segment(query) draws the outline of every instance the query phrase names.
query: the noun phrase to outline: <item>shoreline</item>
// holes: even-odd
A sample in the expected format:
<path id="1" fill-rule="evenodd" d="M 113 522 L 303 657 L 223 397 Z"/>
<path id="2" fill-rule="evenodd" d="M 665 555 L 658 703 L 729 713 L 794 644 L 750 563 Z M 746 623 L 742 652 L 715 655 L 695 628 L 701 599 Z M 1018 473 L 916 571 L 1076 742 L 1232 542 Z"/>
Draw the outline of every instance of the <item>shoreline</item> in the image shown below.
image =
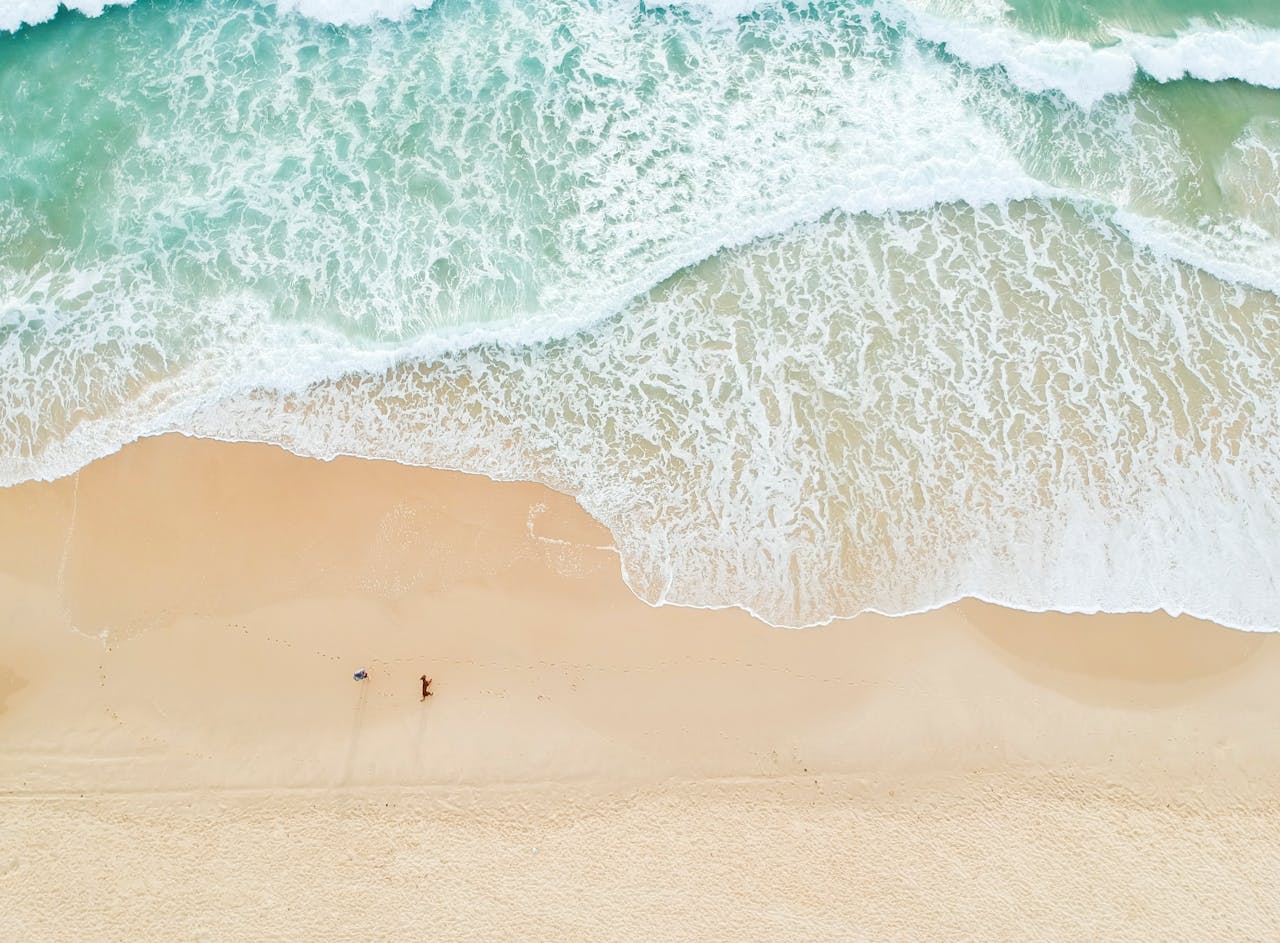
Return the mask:
<path id="1" fill-rule="evenodd" d="M 1279 881 L 1279 749 L 1269 724 L 1280 709 L 1280 637 L 1164 615 L 1035 615 L 972 601 L 909 617 L 863 616 L 801 631 L 771 628 L 739 611 L 647 606 L 623 585 L 608 534 L 569 498 L 538 486 L 358 459 L 310 460 L 271 447 L 168 436 L 140 441 L 70 478 L 0 489 L 0 937 L 58 940 L 74 925 L 94 939 L 184 938 L 343 939 L 393 934 L 411 924 L 489 937 L 654 935 L 671 939 L 1082 938 L 1130 939 L 1276 936 L 1280 911 L 1250 890 Z M 434 698 L 419 703 L 419 674 L 433 677 Z"/>
<path id="2" fill-rule="evenodd" d="M 968 592 L 900 612 L 871 607 L 850 615 L 833 614 L 821 621 L 799 625 L 772 622 L 741 603 L 706 605 L 666 600 L 656 603 L 649 602 L 632 590 L 620 567 L 619 578 L 638 601 L 653 609 L 676 608 L 710 612 L 738 612 L 761 624 L 780 631 L 807 631 L 872 617 L 896 620 L 925 616 L 954 607 L 976 604 L 1033 616 L 1094 617 L 1166 617 L 1172 619 L 1185 618 L 1231 631 L 1252 634 L 1280 634 L 1280 627 L 1255 627 L 1233 624 L 1203 613 L 1189 610 L 1173 612 L 1164 607 L 1129 609 L 1068 608 L 1027 606 L 977 592 Z M 522 478 L 498 478 L 483 472 L 445 466 L 418 465 L 391 458 L 375 457 L 346 452 L 336 452 L 331 455 L 315 456 L 296 451 L 285 445 L 261 439 L 231 439 L 185 432 L 167 432 L 134 438 L 114 451 L 101 456 L 76 470 L 50 478 L 39 478 L 0 485 L 0 494 L 9 489 L 48 485 L 76 477 L 88 467 L 111 460 L 115 456 L 148 441 L 182 439 L 233 447 L 243 446 L 277 450 L 299 461 L 320 463 L 349 462 L 391 465 L 430 475 L 457 475 L 486 481 L 496 486 L 531 486 L 568 500 L 607 536 L 610 532 L 581 507 L 575 496 L 558 491 L 548 485 Z M 594 547 L 616 553 L 609 535 L 610 546 Z"/>

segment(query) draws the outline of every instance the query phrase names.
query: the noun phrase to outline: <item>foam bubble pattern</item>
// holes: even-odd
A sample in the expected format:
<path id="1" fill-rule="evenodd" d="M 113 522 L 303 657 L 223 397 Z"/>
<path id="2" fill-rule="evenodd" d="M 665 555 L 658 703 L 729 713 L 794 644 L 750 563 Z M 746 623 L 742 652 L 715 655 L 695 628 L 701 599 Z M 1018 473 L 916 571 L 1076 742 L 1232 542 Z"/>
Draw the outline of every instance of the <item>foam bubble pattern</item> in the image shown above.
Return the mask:
<path id="1" fill-rule="evenodd" d="M 1036 190 L 1000 137 L 968 112 L 955 75 L 859 18 L 813 22 L 778 16 L 728 32 L 679 17 L 553 2 L 536 7 L 499 2 L 441 5 L 417 42 L 386 30 L 347 34 L 243 4 L 185 12 L 139 9 L 152 28 L 181 31 L 182 42 L 158 51 L 140 45 L 145 31 L 119 19 L 96 32 L 93 86 L 70 83 L 41 60 L 8 64 L 9 114 L 31 114 L 36 125 L 0 139 L 7 188 L 18 197 L 0 208 L 0 296 L 5 302 L 0 364 L 12 384 L 3 420 L 18 453 L 29 457 L 77 423 L 124 413 L 165 385 L 189 397 L 216 393 L 194 379 L 213 362 L 223 391 L 261 383 L 302 385 L 327 373 L 468 342 L 487 328 L 520 340 L 574 330 L 607 315 L 666 276 L 721 249 L 840 206 L 877 212 L 946 200 L 997 201 Z M 263 365 L 264 338 L 290 332 L 333 336 L 346 355 L 319 366 L 298 355 Z M 60 116 L 77 114 L 74 138 Z M 62 51 L 50 38 L 49 61 Z"/>
<path id="2" fill-rule="evenodd" d="M 1133 247 L 1121 229 L 1064 205 L 1029 203 L 977 210 L 959 205 L 881 217 L 838 215 L 708 260 L 659 286 L 611 321 L 573 338 L 524 347 L 484 346 L 377 375 L 356 375 L 291 396 L 256 394 L 203 410 L 187 427 L 211 436 L 271 440 L 311 455 L 357 454 L 477 471 L 502 479 L 540 478 L 576 495 L 617 537 L 628 582 L 644 600 L 703 606 L 743 605 L 775 624 L 803 625 L 871 609 L 901 614 L 972 594 L 1029 609 L 1185 611 L 1243 628 L 1276 630 L 1280 588 L 1271 550 L 1280 539 L 1277 389 L 1280 385 L 1280 301 Z"/>
<path id="3" fill-rule="evenodd" d="M 981 205 L 1058 192 L 1118 208 L 1131 234 L 1227 277 L 1273 288 L 1277 239 L 1262 227 L 1244 228 L 1186 196 L 1207 188 L 1212 161 L 1185 149 L 1177 113 L 1140 95 L 1085 111 L 1026 96 L 1005 78 L 956 67 L 867 9 L 824 8 L 821 17 L 778 8 L 726 25 L 679 13 L 549 0 L 539 4 L 442 2 L 408 28 L 342 32 L 245 2 L 143 7 L 94 25 L 92 44 L 73 31 L 30 34 L 21 54 L 0 62 L 2 188 L 12 198 L 0 202 L 0 374 L 4 400 L 0 481 L 57 475 L 117 447 L 160 416 L 252 387 L 297 388 L 329 376 L 496 338 L 515 343 L 571 333 L 610 314 L 682 267 L 834 209 L 878 214 L 958 201 Z M 49 449 L 82 424 L 101 430 L 91 451 L 53 463 Z M 93 82 L 66 82 L 60 63 L 74 52 Z"/>
<path id="4" fill-rule="evenodd" d="M 1172 36 L 1153 36 L 1117 29 L 1093 43 L 1078 38 L 1037 36 L 1026 33 L 1000 20 L 938 15 L 928 9 L 888 1 L 877 6 L 887 18 L 902 24 L 920 38 L 935 43 L 973 68 L 1000 68 L 1019 88 L 1032 93 L 1057 92 L 1075 104 L 1089 109 L 1107 97 L 1128 93 L 1140 73 L 1162 83 L 1190 77 L 1210 81 L 1234 79 L 1269 88 L 1280 88 L 1280 31 L 1261 28 L 1245 22 L 1208 23 L 1197 19 Z"/>
<path id="5" fill-rule="evenodd" d="M 1245 628 L 1276 628 L 1277 440 L 1280 140 L 1270 92 L 1221 85 L 1193 91 L 1149 82 L 1079 103 L 1004 66 L 969 61 L 876 6 L 769 4 L 739 16 L 560 0 L 441 0 L 397 25 L 346 31 L 244 0 L 141 4 L 97 21 L 29 31 L 0 62 L 0 484 L 64 475 L 140 436 L 169 431 L 279 442 L 308 455 L 351 453 L 548 482 L 573 493 L 617 534 L 627 580 L 649 602 L 746 606 L 776 624 L 800 625 L 870 609 L 902 613 L 971 593 L 1029 608 L 1186 610 Z M 1227 136 L 1203 133 L 1203 115 L 1232 127 Z"/>
<path id="6" fill-rule="evenodd" d="M 396 20 L 430 7 L 432 0 L 260 0 L 263 4 L 283 13 L 297 13 L 320 21 L 338 25 L 361 25 L 373 23 L 379 20 Z M 0 11 L 0 31 L 14 31 L 51 20 L 62 10 L 74 11 L 91 18 L 101 16 L 108 7 L 128 7 L 136 0 L 6 0 Z"/>

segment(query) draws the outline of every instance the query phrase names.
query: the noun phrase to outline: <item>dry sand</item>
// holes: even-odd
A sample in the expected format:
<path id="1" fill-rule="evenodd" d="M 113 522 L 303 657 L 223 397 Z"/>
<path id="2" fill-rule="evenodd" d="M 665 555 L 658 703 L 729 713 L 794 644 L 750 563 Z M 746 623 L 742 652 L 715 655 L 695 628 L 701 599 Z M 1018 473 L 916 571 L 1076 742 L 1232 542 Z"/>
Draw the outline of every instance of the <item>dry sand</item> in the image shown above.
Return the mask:
<path id="1" fill-rule="evenodd" d="M 570 500 L 539 487 L 355 460 L 312 462 L 263 446 L 165 438 L 143 441 L 62 481 L 0 490 L 0 939 L 7 940 L 771 940 L 1280 940 L 1280 637 L 1243 634 L 1182 617 L 1028 615 L 970 602 L 905 620 L 867 617 L 802 632 L 771 629 L 740 613 L 648 608 L 625 589 L 608 535 Z M 433 675 L 436 696 L 420 704 L 418 675 Z"/>

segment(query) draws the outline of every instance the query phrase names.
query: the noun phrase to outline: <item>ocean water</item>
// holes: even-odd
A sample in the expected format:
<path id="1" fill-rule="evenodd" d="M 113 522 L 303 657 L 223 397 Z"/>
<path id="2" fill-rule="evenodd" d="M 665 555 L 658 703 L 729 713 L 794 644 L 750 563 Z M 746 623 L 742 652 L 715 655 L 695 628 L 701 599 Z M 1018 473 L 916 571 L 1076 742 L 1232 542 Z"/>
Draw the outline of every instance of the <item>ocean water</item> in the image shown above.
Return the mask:
<path id="1" fill-rule="evenodd" d="M 305 455 L 352 454 L 545 482 L 570 493 L 616 534 L 627 583 L 647 602 L 742 607 L 777 625 L 804 626 L 868 610 L 907 613 L 971 595 L 1029 609 L 1188 612 L 1244 629 L 1280 630 L 1280 8 L 1266 2 L 1096 0 L 637 3 L 633 0 L 140 0 L 124 3 L 7 0 L 0 24 L 0 485 L 63 476 L 141 436 L 170 432 L 278 443 Z"/>

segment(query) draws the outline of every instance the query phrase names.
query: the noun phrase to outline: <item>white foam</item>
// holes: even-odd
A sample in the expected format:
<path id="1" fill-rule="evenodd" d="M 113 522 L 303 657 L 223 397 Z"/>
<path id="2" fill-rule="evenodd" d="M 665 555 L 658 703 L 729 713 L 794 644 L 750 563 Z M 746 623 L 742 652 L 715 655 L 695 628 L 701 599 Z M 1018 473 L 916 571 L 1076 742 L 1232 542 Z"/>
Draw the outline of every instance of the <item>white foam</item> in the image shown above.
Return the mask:
<path id="1" fill-rule="evenodd" d="M 76 11 L 90 17 L 100 16 L 107 6 L 115 5 L 126 6 L 132 4 L 135 0 L 5 0 L 0 7 L 0 30 L 15 32 L 24 26 L 35 25 L 53 18 L 61 7 Z"/>
<path id="2" fill-rule="evenodd" d="M 909 5 L 914 10 L 941 17 L 956 18 L 972 21 L 994 22 L 1005 15 L 1010 9 L 1007 0 L 915 0 Z M 666 6 L 678 7 L 694 11 L 715 21 L 721 21 L 747 15 L 761 10 L 783 6 L 783 0 L 666 0 L 666 2 L 647 2 L 646 8 L 659 8 Z"/>
<path id="3" fill-rule="evenodd" d="M 1129 247 L 1121 236 L 1067 207 L 1030 204 L 983 210 L 939 206 L 920 213 L 835 218 L 718 255 L 636 301 L 622 316 L 554 345 L 437 347 L 420 367 L 406 349 L 358 350 L 332 331 L 271 322 L 254 298 L 229 299 L 218 315 L 233 345 L 157 382 L 112 412 L 83 422 L 37 454 L 6 457 L 0 478 L 63 475 L 135 438 L 167 431 L 275 443 L 317 458 L 349 454 L 548 483 L 572 494 L 615 533 L 627 583 L 649 603 L 744 608 L 777 625 L 806 625 L 867 610 L 903 614 L 971 595 L 1032 610 L 1188 612 L 1241 628 L 1276 630 L 1280 591 L 1267 549 L 1280 544 L 1280 467 L 1270 442 L 1280 427 L 1271 391 L 1280 380 L 1280 309 L 1274 296 L 1253 294 Z"/>
<path id="4" fill-rule="evenodd" d="M 1280 594 L 1267 552 L 1280 544 L 1280 470 L 1276 468 L 1277 299 L 1173 263 L 1276 265 L 1272 256 L 1230 261 L 1239 241 L 1150 232 L 1123 215 L 1131 234 L 1162 252 L 1142 252 L 1105 220 L 1144 165 L 1124 159 L 1116 178 L 1089 177 L 1070 206 L 1027 173 L 986 107 L 998 84 L 874 33 L 859 47 L 855 31 L 805 20 L 783 31 L 780 60 L 749 69 L 733 38 L 668 23 L 700 63 L 688 78 L 662 74 L 669 39 L 590 9 L 570 31 L 588 66 L 519 87 L 519 108 L 460 95 L 427 148 L 377 103 L 438 100 L 420 84 L 437 60 L 472 66 L 478 21 L 445 24 L 428 50 L 379 34 L 377 74 L 365 47 L 283 64 L 275 82 L 256 76 L 228 108 L 208 106 L 202 81 L 222 54 L 217 30 L 193 31 L 177 59 L 158 62 L 153 86 L 171 94 L 178 120 L 155 123 L 117 103 L 139 130 L 123 175 L 111 179 L 96 235 L 129 251 L 84 258 L 74 241 L 44 253 L 30 271 L 0 268 L 4 402 L 0 483 L 61 476 L 139 436 L 171 431 L 271 442 L 320 457 L 343 453 L 544 481 L 573 494 L 616 533 L 628 583 L 647 601 L 748 608 L 775 624 L 803 625 L 861 611 L 912 612 L 967 593 L 1035 608 L 1185 610 L 1243 627 L 1275 628 Z M 514 187 L 504 143 L 517 131 L 542 166 L 573 175 L 567 211 L 519 217 L 517 207 L 547 193 Z M 1081 140 L 1148 144 L 1106 106 L 1064 117 Z M 529 258 L 527 234 L 555 240 L 539 271 L 524 271 L 532 301 L 483 290 Z M 1268 186 L 1274 162 L 1248 137 L 1231 176 L 1241 197 Z M 552 45 L 561 23 L 530 18 L 531 35 L 504 35 L 509 62 Z M 478 325 L 437 299 L 468 294 L 507 320 Z M 404 186 L 416 177 L 449 179 L 442 205 L 414 204 Z M 459 263 L 446 292 L 422 271 L 439 246 Z M 318 63 L 370 77 L 360 89 L 305 70 Z M 377 173 L 359 146 L 380 139 L 404 143 L 403 153 L 380 152 Z M 468 154 L 466 179 L 434 161 L 457 151 Z M 303 288 L 326 303 L 279 311 Z M 186 295 L 174 288 L 192 270 L 209 281 Z M 644 96 L 635 71 L 653 64 Z M 565 108 L 564 91 L 595 107 Z M 392 58 L 409 47 L 432 61 Z M 535 114 L 538 126 L 500 121 Z M 177 240 L 166 228 L 192 220 Z"/>
<path id="5" fill-rule="evenodd" d="M 657 9 L 667 6 L 678 7 L 691 10 L 715 23 L 724 23 L 760 10 L 781 5 L 782 0 L 672 0 L 668 3 L 650 3 L 651 7 Z"/>
<path id="6" fill-rule="evenodd" d="M 296 12 L 310 18 L 333 24 L 346 26 L 368 24 L 378 20 L 399 20 L 414 12 L 429 9 L 433 0 L 340 0 L 261 0 L 267 3 L 273 3 L 280 12 Z"/>
<path id="7" fill-rule="evenodd" d="M 1113 45 L 1095 46 L 1079 40 L 1038 38 L 1003 23 L 1001 18 L 1007 7 L 1002 0 L 992 0 L 975 6 L 942 1 L 909 3 L 881 0 L 874 7 L 891 22 L 899 22 L 925 41 L 935 44 L 977 69 L 1000 67 L 1017 87 L 1034 94 L 1055 90 L 1082 107 L 1090 108 L 1107 96 L 1127 92 L 1139 70 L 1165 83 L 1189 76 L 1209 81 L 1235 79 L 1263 87 L 1280 88 L 1280 31 L 1267 30 L 1242 22 L 1213 25 L 1198 21 L 1173 37 L 1157 37 L 1115 30 Z M 364 25 L 380 20 L 397 20 L 430 7 L 434 0 L 258 0 L 285 13 L 295 13 L 337 25 Z M 11 0 L 0 12 L 0 30 L 13 31 L 51 19 L 62 5 L 94 18 L 110 5 L 130 6 L 132 0 Z M 729 21 L 776 2 L 772 0 L 678 0 L 673 4 L 699 11 L 713 21 Z"/>
<path id="8" fill-rule="evenodd" d="M 1083 41 L 1068 39 L 1039 39 L 997 22 L 974 22 L 954 19 L 886 4 L 884 8 L 891 17 L 896 10 L 900 19 L 917 37 L 942 47 L 950 54 L 976 68 L 1000 67 L 1017 87 L 1036 95 L 1054 89 L 1082 107 L 1091 107 L 1108 95 L 1124 93 L 1131 85 L 1137 70 L 1134 58 L 1121 48 L 1098 49 Z"/>
<path id="9" fill-rule="evenodd" d="M 807 33 L 839 41 L 839 54 L 790 58 L 785 47 L 776 53 L 781 68 L 757 73 L 732 39 L 675 22 L 635 31 L 630 17 L 602 17 L 584 8 L 571 30 L 596 61 L 554 83 L 512 81 L 518 109 L 472 98 L 465 81 L 456 100 L 424 92 L 422 76 L 438 62 L 467 57 L 492 27 L 468 12 L 438 31 L 430 47 L 406 40 L 376 85 L 389 102 L 419 98 L 418 120 L 441 129 L 431 145 L 379 153 L 383 170 L 371 175 L 363 145 L 340 153 L 330 141 L 397 140 L 416 143 L 404 117 L 377 104 L 354 111 L 349 84 L 331 80 L 326 68 L 365 70 L 369 55 L 360 45 L 295 65 L 285 47 L 283 74 L 253 82 L 237 99 L 236 138 L 225 139 L 226 109 L 201 91 L 225 54 L 219 11 L 208 11 L 180 50 L 162 50 L 148 61 L 146 80 L 170 94 L 178 120 L 161 120 L 126 101 L 111 103 L 139 127 L 125 173 L 106 180 L 110 205 L 84 208 L 111 228 L 98 235 L 129 250 L 84 263 L 75 248 L 45 253 L 29 271 L 0 271 L 0 297 L 10 299 L 11 318 L 43 325 L 0 345 L 9 444 L 0 477 L 10 481 L 62 474 L 150 425 L 140 404 L 168 416 L 183 383 L 192 402 L 237 393 L 248 385 L 293 391 L 348 370 L 371 370 L 484 342 L 526 344 L 570 334 L 609 315 L 669 276 L 724 249 L 810 221 L 833 209 L 880 214 L 948 202 L 997 203 L 1045 192 L 1020 169 L 1003 140 L 968 109 L 951 69 L 908 46 L 888 73 L 874 53 L 861 58 L 858 31 L 807 23 L 789 39 L 808 49 Z M 530 163 L 574 178 L 569 193 L 545 182 L 516 189 L 505 157 L 516 134 L 536 144 Z M 326 321 L 335 327 L 322 342 L 268 343 L 257 323 Z M 512 27 L 512 55 L 552 48 L 555 25 L 531 20 L 526 34 Z M 701 67 L 692 77 L 667 70 L 663 50 L 672 33 L 696 51 Z M 447 180 L 441 200 L 408 193 L 407 182 Z M 203 287 L 186 293 L 163 273 L 198 270 Z M 622 67 L 640 61 L 658 93 L 641 95 L 639 78 Z M 476 156 L 462 175 L 447 159 L 463 150 Z M 430 276 L 431 262 L 443 258 L 454 267 L 442 279 Z M 76 428 L 87 450 L 55 444 Z M 242 18 L 243 27 L 273 34 L 274 25 Z M 297 111 L 297 123 L 269 120 L 283 108 Z M 594 77 L 623 69 L 621 80 L 601 86 Z M 175 243 L 171 226 L 189 218 L 193 224 Z M 155 363 L 183 379 L 159 383 Z M 523 216 L 505 209 L 512 200 L 535 208 Z M 596 100 L 591 112 L 570 111 L 582 97 Z M 551 251 L 528 251 L 534 237 L 550 242 Z M 279 360 L 258 361 L 256 350 L 270 350 Z M 368 194 L 353 200 L 351 180 Z"/>
<path id="10" fill-rule="evenodd" d="M 338 335 L 269 322 L 244 304 L 227 304 L 224 317 L 243 320 L 238 372 L 216 356 L 156 385 L 137 403 L 81 425 L 28 463 L 66 472 L 134 437 L 167 431 L 271 442 L 317 457 L 349 454 L 546 482 L 570 493 L 615 532 L 627 582 L 645 601 L 710 607 L 736 604 L 777 625 L 804 625 L 865 611 L 907 613 L 971 595 L 1030 609 L 1188 612 L 1242 628 L 1277 630 L 1280 589 L 1267 549 L 1280 544 L 1280 468 L 1271 443 L 1280 426 L 1271 391 L 1280 380 L 1280 308 L 1274 296 L 1237 289 L 1128 245 L 1120 234 L 1063 206 L 1021 204 L 1002 209 L 934 208 L 920 213 L 836 218 L 721 254 L 638 300 L 620 317 L 553 345 L 489 345 L 441 352 L 426 366 L 394 366 L 396 352 L 356 352 Z M 279 372 L 345 377 L 283 389 Z"/>
<path id="11" fill-rule="evenodd" d="M 628 583 L 645 601 L 706 607 L 741 606 L 777 625 L 805 625 L 868 610 L 903 614 L 972 595 L 1028 609 L 1189 612 L 1242 628 L 1278 630 L 1280 579 L 1270 562 L 1280 539 L 1280 462 L 1272 444 L 1280 417 L 1268 393 L 1280 379 L 1280 307 L 1274 297 L 1237 289 L 1130 246 L 1118 231 L 1083 220 L 1069 207 L 1029 204 L 991 211 L 953 207 L 879 219 L 837 217 L 721 256 L 683 274 L 594 330 L 555 345 L 456 351 L 431 364 L 319 385 L 292 397 L 260 392 L 207 405 L 182 428 L 205 436 L 273 441 L 317 457 L 349 454 L 478 472 L 500 479 L 536 478 L 572 494 L 614 532 Z"/>
<path id="12" fill-rule="evenodd" d="M 1034 95 L 1055 90 L 1080 107 L 1091 108 L 1107 96 L 1127 93 L 1140 69 L 1161 83 L 1189 77 L 1210 81 L 1234 79 L 1265 87 L 1280 88 L 1280 31 L 1263 29 L 1241 21 L 1212 25 L 1198 20 L 1173 37 L 1157 37 L 1122 31 L 1113 31 L 1114 44 L 1098 46 L 1079 40 L 1038 38 L 999 21 L 937 14 L 932 9 L 886 1 L 877 6 L 888 19 L 900 23 L 922 39 L 938 46 L 975 68 L 1000 67 L 1016 86 Z"/>
<path id="13" fill-rule="evenodd" d="M 1120 209 L 1112 218 L 1136 242 L 1162 255 L 1188 264 L 1226 281 L 1236 282 L 1280 295 L 1280 242 L 1272 234 L 1245 220 L 1231 219 L 1194 229 L 1174 224 L 1167 220 Z"/>
<path id="14" fill-rule="evenodd" d="M 1223 28 L 1199 22 L 1172 38 L 1152 37 L 1129 33 L 1118 33 L 1122 47 L 1143 71 L 1162 83 L 1189 76 L 1208 81 L 1236 79 L 1250 84 L 1280 89 L 1280 32 L 1239 23 Z"/>
<path id="15" fill-rule="evenodd" d="M 344 26 L 368 24 L 378 20 L 399 20 L 414 12 L 429 8 L 433 0 L 258 0 L 264 4 L 275 7 L 283 13 L 295 12 L 313 19 Z M 136 0 L 3 0 L 0 4 L 0 31 L 14 32 L 25 26 L 31 26 L 50 20 L 63 8 L 81 13 L 90 17 L 100 16 L 108 6 L 131 6 Z"/>

